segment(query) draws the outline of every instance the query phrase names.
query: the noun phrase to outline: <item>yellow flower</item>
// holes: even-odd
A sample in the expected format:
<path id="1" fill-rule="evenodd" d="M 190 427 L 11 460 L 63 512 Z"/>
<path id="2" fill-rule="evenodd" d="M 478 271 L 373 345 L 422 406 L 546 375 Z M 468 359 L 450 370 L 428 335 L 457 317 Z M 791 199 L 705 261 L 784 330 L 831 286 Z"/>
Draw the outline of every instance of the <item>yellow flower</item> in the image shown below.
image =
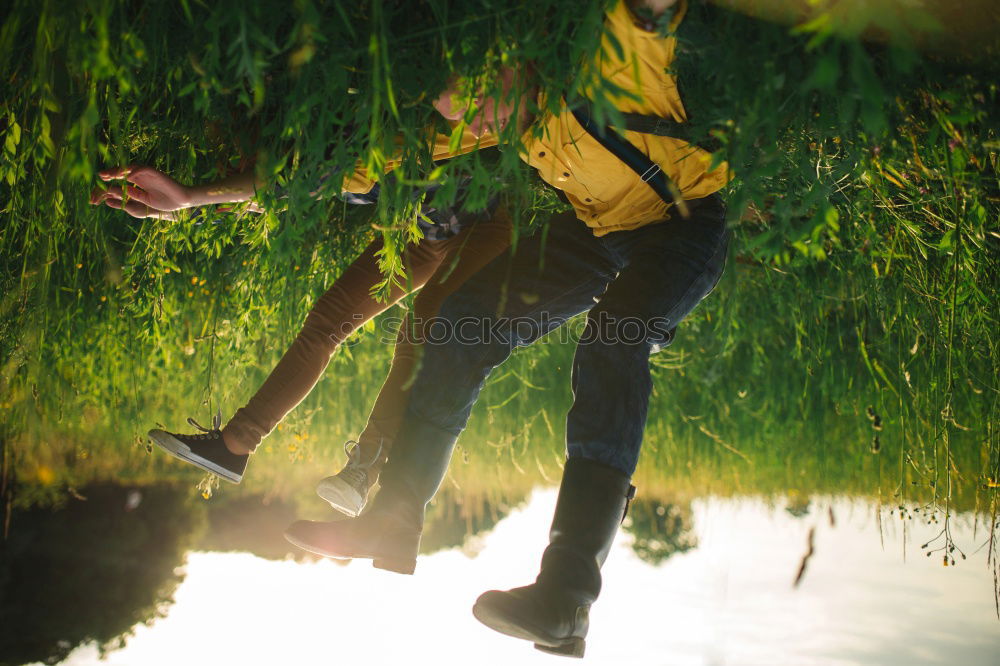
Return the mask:
<path id="1" fill-rule="evenodd" d="M 42 485 L 50 485 L 54 480 L 55 476 L 51 468 L 45 465 L 40 465 L 37 469 L 36 473 L 37 479 Z"/>

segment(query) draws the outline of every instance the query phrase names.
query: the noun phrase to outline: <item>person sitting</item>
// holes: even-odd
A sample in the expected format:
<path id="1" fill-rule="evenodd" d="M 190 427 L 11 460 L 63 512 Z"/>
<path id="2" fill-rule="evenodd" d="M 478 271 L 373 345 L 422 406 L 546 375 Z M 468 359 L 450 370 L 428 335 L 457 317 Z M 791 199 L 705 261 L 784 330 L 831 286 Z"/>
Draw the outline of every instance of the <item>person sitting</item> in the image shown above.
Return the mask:
<path id="1" fill-rule="evenodd" d="M 403 415 L 409 392 L 409 381 L 418 362 L 420 335 L 413 323 L 432 319 L 446 295 L 509 246 L 512 222 L 495 198 L 481 211 L 465 210 L 466 180 L 460 185 L 455 206 L 435 209 L 429 202 L 436 185 L 414 193 L 422 200 L 418 222 L 423 238 L 404 247 L 402 259 L 409 279 L 402 285 L 394 285 L 382 301 L 372 296 L 373 289 L 384 279 L 378 260 L 384 242 L 375 239 L 315 303 L 302 328 L 262 385 L 223 427 L 219 413 L 209 428 L 187 419 L 199 432 L 192 434 L 150 429 L 148 439 L 167 453 L 236 484 L 242 480 L 251 454 L 318 382 L 337 347 L 360 327 L 407 295 L 419 290 L 410 313 L 399 329 L 390 370 L 358 440 L 345 443 L 348 460 L 343 470 L 318 482 L 317 493 L 334 508 L 350 516 L 358 516 L 390 450 Z M 250 171 L 205 185 L 186 187 L 153 167 L 134 165 L 100 171 L 100 179 L 113 184 L 93 191 L 90 203 L 120 209 L 136 217 L 176 218 L 178 211 L 213 204 L 251 202 L 261 184 Z M 450 136 L 434 133 L 429 146 L 435 161 L 494 145 L 509 112 L 491 110 L 485 120 L 482 112 L 465 125 L 457 151 L 449 147 Z M 351 203 L 375 203 L 380 185 L 360 166 L 344 180 L 343 197 Z"/>
<path id="2" fill-rule="evenodd" d="M 541 570 L 533 584 L 507 591 L 489 591 L 479 597 L 472 611 L 481 622 L 502 633 L 532 641 L 539 649 L 571 656 L 583 655 L 589 610 L 601 588 L 600 572 L 634 491 L 630 481 L 638 460 L 651 389 L 649 356 L 671 343 L 677 326 L 716 285 L 724 268 L 728 245 L 725 206 L 718 192 L 730 179 L 725 162 L 712 169 L 711 154 L 684 139 L 652 133 L 642 121 L 621 134 L 613 150 L 608 144 L 613 128 L 596 128 L 585 107 L 603 93 L 624 116 L 681 129 L 687 116 L 670 69 L 676 44 L 673 34 L 687 7 L 683 0 L 618 3 L 606 13 L 602 48 L 586 66 L 584 103 L 572 106 L 561 100 L 556 111 L 542 113 L 522 136 L 523 157 L 547 183 L 561 191 L 573 210 L 552 217 L 546 233 L 519 240 L 516 253 L 496 258 L 445 299 L 438 317 L 444 342 L 427 343 L 405 416 L 370 509 L 358 519 L 338 522 L 296 521 L 285 535 L 296 546 L 334 558 L 372 558 L 376 567 L 402 573 L 414 572 L 426 504 L 435 494 L 447 470 L 453 449 L 488 374 L 518 347 L 531 344 L 578 313 L 588 312 L 571 371 L 574 401 L 567 417 L 567 458 Z M 656 32 L 665 23 L 667 37 Z"/>

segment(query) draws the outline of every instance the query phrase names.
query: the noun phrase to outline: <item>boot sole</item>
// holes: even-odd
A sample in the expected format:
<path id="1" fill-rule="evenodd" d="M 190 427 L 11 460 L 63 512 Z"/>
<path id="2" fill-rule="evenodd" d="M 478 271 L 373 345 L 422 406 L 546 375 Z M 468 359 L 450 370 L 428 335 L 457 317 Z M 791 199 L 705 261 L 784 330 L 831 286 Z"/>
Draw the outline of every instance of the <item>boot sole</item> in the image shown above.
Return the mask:
<path id="1" fill-rule="evenodd" d="M 283 534 L 287 541 L 298 548 L 328 558 L 342 560 L 365 559 L 373 559 L 373 567 L 405 575 L 411 575 L 415 572 L 416 560 L 404 558 L 387 558 L 365 555 L 346 556 L 340 553 L 331 552 L 307 542 L 300 540 L 287 532 Z"/>
<path id="2" fill-rule="evenodd" d="M 334 480 L 323 479 L 316 488 L 317 495 L 329 503 L 332 508 L 352 518 L 358 517 L 365 505 L 364 499 L 352 488 L 335 477 L 330 477 Z"/>
<path id="3" fill-rule="evenodd" d="M 513 637 L 533 642 L 535 648 L 541 651 L 566 657 L 583 658 L 585 650 L 585 639 L 580 637 L 558 638 L 550 635 L 535 626 L 517 619 L 509 615 L 502 609 L 491 606 L 482 605 L 477 602 L 473 607 L 473 614 L 476 619 L 486 626 L 502 634 Z"/>
<path id="4" fill-rule="evenodd" d="M 227 469 L 215 463 L 192 452 L 188 446 L 165 431 L 155 429 L 148 432 L 148 437 L 150 441 L 169 454 L 176 458 L 196 466 L 234 484 L 240 484 L 243 475 L 238 475 Z"/>

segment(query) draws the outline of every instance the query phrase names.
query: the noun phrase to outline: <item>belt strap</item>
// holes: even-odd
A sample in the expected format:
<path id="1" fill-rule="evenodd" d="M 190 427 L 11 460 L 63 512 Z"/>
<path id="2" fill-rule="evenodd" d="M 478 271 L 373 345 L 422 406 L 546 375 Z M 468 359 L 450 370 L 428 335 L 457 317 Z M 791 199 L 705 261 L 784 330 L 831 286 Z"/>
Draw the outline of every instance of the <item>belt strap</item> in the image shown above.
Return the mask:
<path id="1" fill-rule="evenodd" d="M 622 113 L 624 129 L 637 132 L 679 139 L 701 148 L 711 153 L 720 148 L 720 142 L 715 137 L 701 138 L 696 138 L 688 123 L 680 123 L 670 118 L 632 113 Z"/>
<path id="2" fill-rule="evenodd" d="M 571 111 L 579 124 L 597 141 L 629 167 L 660 196 L 663 201 L 669 204 L 677 203 L 680 198 L 679 190 L 656 163 L 614 129 L 606 124 L 603 128 L 596 124 L 585 109 L 585 107 L 571 107 Z"/>

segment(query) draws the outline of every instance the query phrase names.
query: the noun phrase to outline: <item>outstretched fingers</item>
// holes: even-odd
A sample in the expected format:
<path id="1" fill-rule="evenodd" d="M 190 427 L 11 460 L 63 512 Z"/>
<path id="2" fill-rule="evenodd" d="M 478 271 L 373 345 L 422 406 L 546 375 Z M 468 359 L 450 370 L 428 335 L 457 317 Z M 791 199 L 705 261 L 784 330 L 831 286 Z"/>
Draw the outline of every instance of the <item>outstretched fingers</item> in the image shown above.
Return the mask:
<path id="1" fill-rule="evenodd" d="M 134 200 L 149 206 L 154 205 L 149 193 L 135 185 L 127 186 L 109 185 L 103 195 L 105 199 L 112 198 Z M 92 192 L 91 203 L 98 203 L 101 201 L 96 201 Z"/>

